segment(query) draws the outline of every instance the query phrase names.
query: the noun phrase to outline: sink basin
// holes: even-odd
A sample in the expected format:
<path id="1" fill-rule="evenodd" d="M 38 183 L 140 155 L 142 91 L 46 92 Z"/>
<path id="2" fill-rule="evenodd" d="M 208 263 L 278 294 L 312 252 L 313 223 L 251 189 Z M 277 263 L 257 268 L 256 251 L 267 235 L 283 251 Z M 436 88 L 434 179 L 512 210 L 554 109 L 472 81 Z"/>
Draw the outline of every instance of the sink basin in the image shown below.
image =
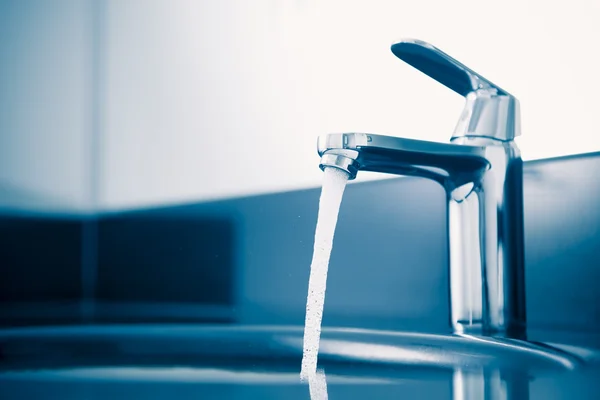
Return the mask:
<path id="1" fill-rule="evenodd" d="M 310 387 L 299 380 L 303 327 L 171 325 L 90 325 L 60 327 L 16 328 L 0 331 L 0 397 L 4 400 L 45 398 L 141 398 L 145 399 L 212 398 L 263 398 L 310 399 Z M 330 398 L 448 398 L 499 398 L 543 398 L 549 382 L 572 393 L 577 388 L 584 388 L 584 396 L 598 384 L 586 374 L 598 373 L 596 352 L 582 347 L 539 344 L 519 341 L 470 336 L 440 335 L 355 329 L 323 329 L 319 362 Z M 536 382 L 547 382 L 536 389 Z"/>

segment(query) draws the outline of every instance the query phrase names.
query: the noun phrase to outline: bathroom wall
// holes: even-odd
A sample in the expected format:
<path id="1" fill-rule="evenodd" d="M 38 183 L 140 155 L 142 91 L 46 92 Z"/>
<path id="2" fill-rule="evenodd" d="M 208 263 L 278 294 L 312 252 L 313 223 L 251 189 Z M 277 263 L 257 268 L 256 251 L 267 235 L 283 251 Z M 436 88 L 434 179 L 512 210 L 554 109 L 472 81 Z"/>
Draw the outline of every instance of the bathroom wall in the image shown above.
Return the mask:
<path id="1" fill-rule="evenodd" d="M 428 40 L 521 99 L 524 133 L 519 142 L 526 160 L 600 150 L 596 95 L 600 90 L 600 60 L 593 51 L 600 36 L 600 3 L 595 0 L 575 0 L 565 4 L 540 0 L 489 2 L 472 0 L 452 2 L 438 0 L 354 2 L 339 0 L 261 1 L 113 0 L 105 2 L 104 48 L 102 53 L 105 90 L 101 193 L 100 206 L 110 210 L 189 202 L 312 187 L 320 183 L 315 146 L 316 135 L 333 131 L 368 131 L 438 141 L 447 141 L 462 109 L 462 98 L 392 56 L 389 45 L 403 36 Z"/>
<path id="2" fill-rule="evenodd" d="M 93 161 L 100 150 L 92 146 L 93 128 L 93 21 L 91 1 L 0 0 L 0 213 L 4 209 L 43 212 L 79 213 L 92 207 L 95 194 L 93 190 Z"/>
<path id="3" fill-rule="evenodd" d="M 448 322 L 448 289 L 445 199 L 442 189 L 432 182 L 419 179 L 397 179 L 382 182 L 358 183 L 348 187 L 343 200 L 332 254 L 324 323 L 331 325 L 371 326 L 395 328 L 446 329 Z M 598 331 L 600 327 L 600 295 L 597 290 L 600 274 L 600 182 L 594 173 L 600 166 L 600 152 L 586 156 L 529 162 L 525 166 L 524 189 L 527 308 L 529 327 L 543 329 L 573 329 L 583 331 Z M 241 243 L 240 254 L 243 271 L 240 299 L 241 319 L 247 322 L 303 323 L 305 300 L 318 202 L 319 189 L 242 199 L 231 203 L 244 218 L 239 233 Z"/>
<path id="4" fill-rule="evenodd" d="M 320 189 L 315 188 L 287 192 L 105 214 L 98 220 L 97 264 L 79 264 L 82 221 L 0 218 L 0 267 L 0 324 L 88 321 L 158 321 L 241 322 L 251 324 L 302 324 Z M 331 260 L 324 325 L 438 331 L 448 329 L 448 286 L 445 205 L 443 190 L 431 181 L 407 178 L 372 182 L 355 182 L 348 185 L 342 204 Z M 583 332 L 600 332 L 600 295 L 596 289 L 600 278 L 600 183 L 594 173 L 600 166 L 600 152 L 582 156 L 526 162 L 524 181 L 527 313 L 531 329 L 572 330 Z M 81 307 L 83 276 L 93 277 L 92 309 Z"/>
<path id="5" fill-rule="evenodd" d="M 388 46 L 400 37 L 415 37 L 430 41 L 516 95 L 522 102 L 524 136 L 519 140 L 526 160 L 600 150 L 595 96 L 600 89 L 599 59 L 594 56 L 595 38 L 600 36 L 600 7 L 595 0 L 573 0 L 568 7 L 536 0 L 482 4 L 473 0 L 450 3 L 437 0 L 417 2 L 377 1 L 372 3 L 306 0 L 273 1 L 113 0 L 56 0 L 52 5 L 40 0 L 0 0 L 0 85 L 0 204 L 1 208 L 71 212 L 131 209 L 314 187 L 320 180 L 314 143 L 318 133 L 346 130 L 372 131 L 438 141 L 447 140 L 463 105 L 460 97 L 393 57 Z M 572 84 L 574 75 L 586 84 Z M 274 159 L 283 164 L 274 169 Z"/>

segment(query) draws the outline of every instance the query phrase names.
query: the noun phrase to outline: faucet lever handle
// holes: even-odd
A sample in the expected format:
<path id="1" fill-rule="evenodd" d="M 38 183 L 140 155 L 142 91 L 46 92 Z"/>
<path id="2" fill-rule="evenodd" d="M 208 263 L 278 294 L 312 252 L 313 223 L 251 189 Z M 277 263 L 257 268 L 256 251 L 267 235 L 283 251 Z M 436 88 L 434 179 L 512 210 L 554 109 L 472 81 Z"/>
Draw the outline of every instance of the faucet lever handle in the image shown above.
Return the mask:
<path id="1" fill-rule="evenodd" d="M 520 121 L 519 102 L 515 97 L 429 43 L 414 39 L 405 39 L 391 46 L 394 55 L 457 93 L 465 97 L 467 101 L 463 112 L 454 132 L 453 138 L 463 136 L 476 136 L 489 137 L 505 141 L 513 139 L 520 134 Z"/>

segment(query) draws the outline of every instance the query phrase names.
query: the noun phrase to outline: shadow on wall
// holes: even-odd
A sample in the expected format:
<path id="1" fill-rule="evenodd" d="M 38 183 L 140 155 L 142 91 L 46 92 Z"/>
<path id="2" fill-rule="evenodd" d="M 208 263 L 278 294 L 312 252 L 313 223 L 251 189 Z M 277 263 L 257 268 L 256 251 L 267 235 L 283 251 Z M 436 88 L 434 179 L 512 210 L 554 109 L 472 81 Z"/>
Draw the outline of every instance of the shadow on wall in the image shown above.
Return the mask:
<path id="1" fill-rule="evenodd" d="M 198 320 L 226 321 L 231 319 L 226 310 L 234 305 L 234 288 L 232 284 L 234 273 L 234 225 L 230 219 L 207 215 L 179 217 L 168 212 L 155 211 L 107 218 L 100 220 L 98 235 L 98 255 L 96 300 L 105 305 L 116 303 L 113 311 L 106 316 L 113 320 L 121 317 L 129 321 L 136 312 L 128 312 L 121 316 L 115 313 L 126 303 L 133 310 L 142 308 L 138 305 L 150 304 L 148 313 L 156 320 Z M 147 319 L 148 314 L 139 316 Z"/>
<path id="2" fill-rule="evenodd" d="M 33 217 L 0 217 L 0 325 L 15 325 L 45 323 L 70 323 L 90 320 L 120 322 L 152 321 L 161 322 L 170 321 L 231 322 L 234 302 L 233 270 L 234 226 L 230 218 L 211 215 L 198 215 L 181 218 L 175 216 L 167 209 L 116 215 L 90 221 L 74 219 Z M 82 231 L 90 228 L 85 224 L 94 224 L 96 241 L 92 249 L 83 242 Z M 91 250 L 99 256 L 91 263 L 86 263 L 85 249 Z M 91 305 L 84 300 L 91 296 L 94 301 Z"/>
<path id="3" fill-rule="evenodd" d="M 70 220 L 35 217 L 30 218 L 14 217 L 1 217 L 0 222 L 0 302 L 40 302 L 60 300 L 73 301 L 81 297 L 80 281 L 81 277 L 81 222 L 75 219 Z"/>
<path id="4" fill-rule="evenodd" d="M 320 189 L 315 189 L 102 216 L 97 219 L 97 263 L 82 269 L 82 220 L 0 217 L 0 324 L 57 323 L 90 319 L 104 321 L 180 321 L 302 324 Z M 423 179 L 403 178 L 350 184 L 343 200 L 331 261 L 324 324 L 376 328 L 439 331 L 448 329 L 447 243 L 444 192 L 437 184 Z M 573 328 L 581 330 L 600 330 L 600 295 L 596 289 L 600 274 L 600 183 L 593 172 L 600 169 L 600 153 L 525 163 L 525 218 L 527 307 L 529 326 L 536 328 Z M 93 308 L 84 308 L 79 300 L 86 291 L 84 277 L 92 278 Z"/>

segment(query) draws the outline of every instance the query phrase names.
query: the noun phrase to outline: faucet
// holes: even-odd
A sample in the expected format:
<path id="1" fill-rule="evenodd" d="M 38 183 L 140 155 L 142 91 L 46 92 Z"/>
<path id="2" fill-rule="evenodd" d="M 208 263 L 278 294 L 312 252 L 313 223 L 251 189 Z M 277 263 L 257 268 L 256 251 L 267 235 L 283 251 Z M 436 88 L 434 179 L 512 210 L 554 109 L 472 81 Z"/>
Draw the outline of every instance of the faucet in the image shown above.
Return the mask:
<path id="1" fill-rule="evenodd" d="M 449 264 L 450 323 L 454 334 L 501 336 L 525 340 L 526 330 L 523 227 L 522 160 L 514 138 L 520 135 L 520 119 L 519 102 L 515 97 L 435 47 L 421 40 L 407 39 L 390 46 L 394 55 L 464 97 L 466 102 L 449 144 L 364 133 L 325 134 L 318 138 L 318 152 L 321 157 L 320 168 L 332 167 L 346 171 L 353 180 L 359 171 L 370 171 L 428 178 L 440 183 L 446 191 Z"/>

